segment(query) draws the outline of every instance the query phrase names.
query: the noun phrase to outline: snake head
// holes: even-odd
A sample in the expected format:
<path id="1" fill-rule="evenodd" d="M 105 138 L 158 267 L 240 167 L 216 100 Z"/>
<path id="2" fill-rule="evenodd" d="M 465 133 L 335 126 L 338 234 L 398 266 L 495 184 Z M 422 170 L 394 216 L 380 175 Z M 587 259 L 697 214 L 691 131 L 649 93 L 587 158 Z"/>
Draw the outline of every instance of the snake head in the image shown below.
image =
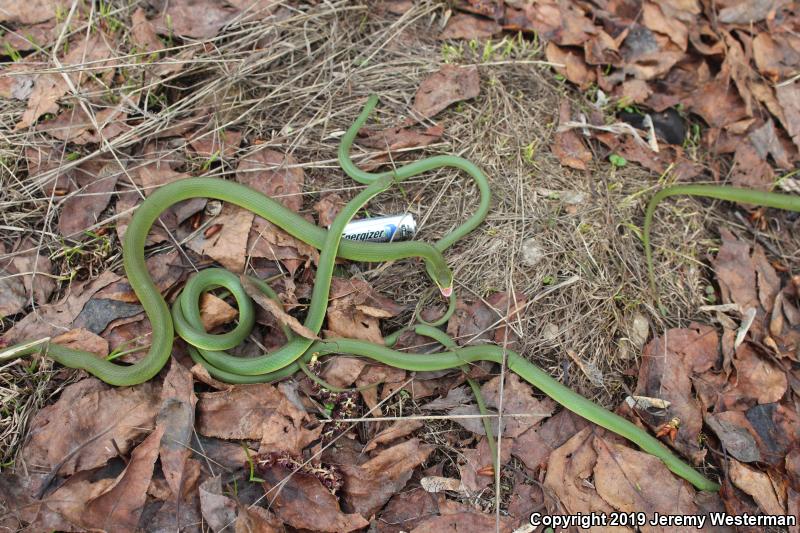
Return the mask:
<path id="1" fill-rule="evenodd" d="M 441 293 L 443 297 L 448 298 L 450 297 L 453 291 L 453 289 L 452 284 L 451 286 L 445 287 L 439 287 Z"/>

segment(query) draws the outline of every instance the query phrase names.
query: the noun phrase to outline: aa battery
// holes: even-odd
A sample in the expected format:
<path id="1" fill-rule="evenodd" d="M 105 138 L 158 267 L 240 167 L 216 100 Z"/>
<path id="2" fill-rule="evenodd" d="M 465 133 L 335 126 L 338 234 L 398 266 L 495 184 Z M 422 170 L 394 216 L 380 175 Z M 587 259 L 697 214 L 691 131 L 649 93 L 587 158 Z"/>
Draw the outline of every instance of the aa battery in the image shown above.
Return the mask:
<path id="1" fill-rule="evenodd" d="M 366 242 L 393 242 L 407 240 L 413 238 L 416 232 L 416 222 L 411 214 L 388 216 L 356 220 L 352 221 L 346 225 L 343 234 L 343 238 L 350 240 Z"/>

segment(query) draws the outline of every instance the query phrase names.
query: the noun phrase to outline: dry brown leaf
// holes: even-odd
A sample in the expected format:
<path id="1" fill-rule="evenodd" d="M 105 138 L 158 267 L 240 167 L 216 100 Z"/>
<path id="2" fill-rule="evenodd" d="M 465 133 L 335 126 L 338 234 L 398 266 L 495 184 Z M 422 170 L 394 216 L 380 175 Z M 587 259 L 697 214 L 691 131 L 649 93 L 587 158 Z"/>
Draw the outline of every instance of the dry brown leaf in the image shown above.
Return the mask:
<path id="1" fill-rule="evenodd" d="M 330 192 L 322 193 L 320 200 L 314 204 L 313 209 L 317 213 L 318 225 L 322 227 L 329 227 L 346 203 L 342 197 L 339 194 Z"/>
<path id="2" fill-rule="evenodd" d="M 421 520 L 437 513 L 438 509 L 436 497 L 420 488 L 416 488 L 399 492 L 390 499 L 376 521 L 377 533 L 399 533 L 412 530 Z"/>
<path id="3" fill-rule="evenodd" d="M 448 21 L 444 29 L 438 37 L 439 40 L 452 39 L 463 39 L 467 40 L 476 39 L 488 39 L 502 30 L 502 27 L 494 21 L 466 14 L 459 13 L 452 16 Z"/>
<path id="4" fill-rule="evenodd" d="M 138 52 L 155 52 L 164 49 L 165 45 L 161 41 L 158 36 L 153 25 L 146 17 L 145 10 L 139 6 L 131 16 L 131 40 L 136 47 Z"/>
<path id="5" fill-rule="evenodd" d="M 264 487 L 273 498 L 272 507 L 277 517 L 288 525 L 298 529 L 304 529 L 326 533 L 345 533 L 366 527 L 370 523 L 357 513 L 345 514 L 340 509 L 338 500 L 317 478 L 302 472 L 291 474 L 291 470 L 278 466 L 274 466 L 260 471 L 260 475 L 265 480 Z M 273 489 L 281 483 L 281 490 Z"/>
<path id="6" fill-rule="evenodd" d="M 234 527 L 234 533 L 283 533 L 285 529 L 282 522 L 275 517 L 271 512 L 262 507 L 240 504 L 238 513 Z"/>
<path id="7" fill-rule="evenodd" d="M 588 163 L 592 161 L 592 155 L 581 139 L 580 135 L 576 129 L 572 129 L 555 133 L 551 150 L 558 158 L 562 165 L 578 170 L 586 170 Z M 563 123 L 571 120 L 571 112 L 569 100 L 565 99 L 561 103 L 559 110 L 559 122 Z"/>
<path id="8" fill-rule="evenodd" d="M 409 119 L 409 123 L 432 117 L 453 103 L 477 97 L 480 91 L 480 81 L 477 67 L 462 67 L 451 65 L 444 65 L 440 70 L 425 78 L 417 91 L 412 109 L 414 119 Z"/>
<path id="9" fill-rule="evenodd" d="M 769 32 L 762 32 L 755 36 L 752 43 L 754 61 L 760 73 L 773 83 L 792 76 L 796 71 L 800 57 L 796 50 L 800 49 L 800 45 L 797 41 L 797 37 L 788 33 L 779 33 L 774 36 Z"/>
<path id="10" fill-rule="evenodd" d="M 778 136 L 778 132 L 772 119 L 768 119 L 761 127 L 750 132 L 748 136 L 753 146 L 762 160 L 766 160 L 768 154 L 772 156 L 775 162 L 779 167 L 787 169 L 791 168 L 790 155 L 781 142 Z"/>
<path id="11" fill-rule="evenodd" d="M 70 6 L 69 0 L 31 0 L 24 2 L 20 2 L 12 0 L 2 2 L 0 9 L 0 21 L 13 23 L 30 24 L 43 22 L 55 19 L 59 10 L 68 10 Z"/>
<path id="12" fill-rule="evenodd" d="M 97 467 L 119 454 L 127 454 L 133 447 L 137 439 L 153 428 L 158 407 L 158 396 L 159 388 L 153 381 L 127 388 L 113 388 L 94 378 L 88 378 L 65 388 L 57 402 L 42 409 L 31 421 L 30 432 L 31 437 L 22 450 L 22 456 L 28 465 L 47 471 L 56 470 L 59 475 L 67 476 L 76 472 Z"/>
<path id="13" fill-rule="evenodd" d="M 218 392 L 200 393 L 197 411 L 197 431 L 203 435 L 231 439 L 249 439 L 261 441 L 261 452 L 287 451 L 293 454 L 299 454 L 305 447 L 319 436 L 322 428 L 305 429 L 312 420 L 305 412 L 301 411 L 273 386 L 266 384 L 254 384 L 252 385 L 240 385 Z"/>
<path id="14" fill-rule="evenodd" d="M 28 238 L 20 241 L 15 248 L 28 251 L 0 260 L 0 316 L 12 315 L 23 311 L 30 301 L 31 296 L 36 304 L 45 305 L 55 288 L 55 281 L 50 275 L 52 271 L 52 263 L 47 255 L 39 253 L 39 248 L 36 242 Z M 6 253 L 5 245 L 0 242 L 0 257 Z"/>
<path id="15" fill-rule="evenodd" d="M 689 31 L 685 24 L 676 18 L 665 14 L 662 8 L 656 3 L 645 1 L 642 6 L 642 21 L 643 25 L 651 30 L 665 35 L 678 46 L 681 51 L 686 51 L 688 44 L 688 39 Z"/>
<path id="16" fill-rule="evenodd" d="M 82 328 L 77 328 L 53 338 L 51 342 L 54 344 L 76 350 L 86 351 L 94 354 L 101 358 L 106 357 L 109 353 L 109 344 L 106 340 L 90 331 Z"/>
<path id="17" fill-rule="evenodd" d="M 747 342 L 737 347 L 733 361 L 736 371 L 735 379 L 730 387 L 723 391 L 718 401 L 724 406 L 725 410 L 746 408 L 756 404 L 766 404 L 776 402 L 782 398 L 788 386 L 788 381 L 786 375 L 781 368 L 772 361 L 759 355 Z"/>
<path id="18" fill-rule="evenodd" d="M 327 330 L 330 337 L 341 337 L 367 340 L 374 343 L 383 345 L 384 341 L 380 328 L 379 319 L 376 314 L 383 316 L 394 316 L 402 309 L 392 301 L 377 294 L 366 281 L 358 280 L 345 280 L 341 278 L 333 278 L 330 296 L 330 302 L 327 312 Z M 372 310 L 380 310 L 386 313 L 377 313 Z"/>
<path id="19" fill-rule="evenodd" d="M 363 369 L 369 363 L 364 358 L 340 356 L 337 356 L 326 360 L 324 368 L 321 375 L 327 382 L 339 387 L 348 387 L 354 383 L 359 377 Z"/>
<path id="20" fill-rule="evenodd" d="M 649 522 L 640 528 L 643 533 L 678 531 L 694 531 L 694 528 L 680 528 L 650 525 L 649 521 L 654 517 L 654 512 L 663 515 L 698 515 L 698 510 L 693 501 L 695 492 L 688 484 L 671 473 L 660 460 L 649 454 L 633 450 L 625 446 L 607 441 L 595 435 L 593 445 L 597 455 L 597 460 L 593 470 L 594 474 L 594 484 L 599 495 L 616 509 L 624 513 L 647 512 Z"/>
<path id="21" fill-rule="evenodd" d="M 381 431 L 365 445 L 363 452 L 369 452 L 375 449 L 380 445 L 388 443 L 411 434 L 418 429 L 423 426 L 422 421 L 413 419 L 403 419 L 392 422 L 392 425 Z"/>
<path id="22" fill-rule="evenodd" d="M 596 81 L 596 75 L 595 71 L 587 66 L 584 60 L 582 52 L 578 52 L 570 49 L 560 47 L 553 42 L 549 42 L 545 50 L 547 60 L 553 63 L 563 65 L 554 67 L 557 72 L 579 86 L 583 90 L 587 89 L 590 85 Z"/>
<path id="23" fill-rule="evenodd" d="M 88 116 L 82 106 L 77 105 L 70 109 L 65 109 L 53 119 L 40 122 L 34 129 L 38 132 L 44 133 L 62 141 L 82 145 L 90 143 L 98 143 L 104 140 L 110 140 L 128 131 L 130 127 L 126 124 L 127 115 L 121 105 L 114 108 L 104 108 L 97 111 L 91 110 L 92 116 Z"/>
<path id="24" fill-rule="evenodd" d="M 162 437 L 162 432 L 157 428 L 138 446 L 133 450 L 130 460 L 125 469 L 117 478 L 112 486 L 100 496 L 89 501 L 84 509 L 80 509 L 80 522 L 91 527 L 96 527 L 112 531 L 136 531 L 147 496 L 146 492 L 153 473 L 154 464 L 158 456 L 159 443 Z"/>
<path id="25" fill-rule="evenodd" d="M 440 516 L 429 516 L 421 521 L 410 533 L 482 533 L 488 531 L 494 531 L 498 533 L 510 533 L 514 528 L 513 520 L 501 514 L 498 527 L 494 514 L 483 513 L 468 505 L 440 498 L 438 508 Z"/>
<path id="26" fill-rule="evenodd" d="M 243 272 L 246 259 L 247 242 L 254 216 L 252 212 L 231 204 L 225 203 L 219 215 L 214 220 L 214 224 L 221 224 L 221 229 L 207 238 L 203 232 L 187 242 L 187 246 L 198 253 L 207 255 L 232 272 L 239 273 Z"/>
<path id="27" fill-rule="evenodd" d="M 767 191 L 772 189 L 774 182 L 774 173 L 771 167 L 760 155 L 750 142 L 745 141 L 739 145 L 734 155 L 734 166 L 731 173 L 731 183 L 736 186 L 750 189 Z"/>
<path id="28" fill-rule="evenodd" d="M 597 492 L 588 481 L 593 475 L 593 471 L 597 463 L 597 454 L 593 446 L 594 437 L 592 427 L 587 427 L 572 437 L 564 444 L 550 454 L 547 472 L 544 483 L 544 488 L 552 492 L 563 506 L 567 513 L 609 513 L 613 510 Z M 627 528 L 599 528 L 592 528 L 598 531 L 632 531 Z"/>
<path id="29" fill-rule="evenodd" d="M 737 460 L 745 462 L 761 461 L 761 455 L 754 435 L 754 431 L 743 413 L 739 411 L 724 411 L 726 412 L 707 414 L 704 421 L 715 433 L 727 452 Z"/>
<path id="30" fill-rule="evenodd" d="M 782 109 L 784 119 L 783 124 L 795 145 L 800 149 L 800 81 L 793 81 L 792 83 L 779 85 L 775 90 L 776 97 Z"/>
<path id="31" fill-rule="evenodd" d="M 512 442 L 511 453 L 523 461 L 528 468 L 534 471 L 546 464 L 552 451 L 561 446 L 575 434 L 587 426 L 586 420 L 565 409 L 563 409 L 548 419 L 539 426 L 533 427 L 516 437 Z"/>
<path id="32" fill-rule="evenodd" d="M 224 324 L 227 324 L 234 320 L 238 314 L 238 310 L 230 305 L 226 302 L 210 293 L 204 293 L 200 298 L 200 310 L 202 325 L 206 331 L 210 331 Z"/>
<path id="33" fill-rule="evenodd" d="M 118 280 L 119 276 L 110 271 L 106 271 L 94 280 L 81 283 L 76 283 L 61 301 L 37 307 L 37 313 L 31 313 L 15 323 L 13 327 L 4 335 L 3 340 L 9 345 L 24 341 L 56 336 L 71 329 L 72 323 L 80 313 L 87 302 L 98 290 Z"/>
<path id="34" fill-rule="evenodd" d="M 780 0 L 757 0 L 751 1 L 747 0 L 734 3 L 719 10 L 718 17 L 719 22 L 726 24 L 751 24 L 763 20 L 774 9 L 784 2 Z"/>
<path id="35" fill-rule="evenodd" d="M 221 136 L 218 130 L 208 133 L 208 128 L 204 128 L 193 134 L 188 140 L 189 144 L 194 150 L 199 157 L 208 158 L 229 159 L 235 156 L 243 137 L 242 132 L 231 130 L 223 130 Z M 213 127 L 210 123 L 208 127 Z"/>
<path id="36" fill-rule="evenodd" d="M 703 373 L 714 366 L 719 356 L 718 337 L 715 328 L 698 325 L 690 329 L 670 329 L 662 336 L 656 337 L 647 344 L 644 349 L 635 394 L 656 398 L 670 402 L 670 406 L 657 415 L 637 410 L 637 412 L 652 429 L 659 427 L 675 418 L 679 418 L 680 424 L 678 433 L 673 445 L 685 455 L 691 457 L 694 462 L 701 462 L 707 451 L 699 446 L 699 436 L 702 426 L 702 411 L 700 402 L 693 397 L 690 377 Z"/>
<path id="37" fill-rule="evenodd" d="M 195 409 L 197 398 L 193 390 L 192 374 L 173 358 L 170 368 L 164 380 L 161 393 L 161 405 L 156 420 L 157 427 L 161 429 L 162 435 L 159 447 L 159 457 L 164 477 L 171 491 L 173 499 L 178 500 L 184 492 L 187 478 L 187 461 L 191 454 L 191 443 L 194 427 Z"/>
<path id="38" fill-rule="evenodd" d="M 474 493 L 481 491 L 494 482 L 493 458 L 486 437 L 482 437 L 475 449 L 467 449 L 462 451 L 458 466 L 462 489 Z M 509 443 L 505 438 L 499 448 L 501 452 L 500 463 L 501 467 L 510 460 L 511 454 Z"/>
<path id="39" fill-rule="evenodd" d="M 776 488 L 767 474 L 756 470 L 742 464 L 735 460 L 730 460 L 729 465 L 729 472 L 730 478 L 733 484 L 751 496 L 752 496 L 763 512 L 768 515 L 781 515 L 785 514 L 785 496 L 776 492 Z"/>
<path id="40" fill-rule="evenodd" d="M 402 488 L 411 477 L 415 468 L 424 462 L 433 451 L 435 446 L 420 443 L 418 439 L 414 438 L 384 450 L 362 465 L 341 465 L 341 471 L 344 477 L 343 498 L 350 508 L 364 516 L 371 516 L 381 508 L 396 492 Z"/>
<path id="41" fill-rule="evenodd" d="M 216 36 L 224 26 L 233 20 L 240 13 L 237 9 L 228 5 L 220 3 L 214 0 L 172 0 L 167 4 L 165 9 L 159 10 L 159 17 L 153 20 L 153 25 L 158 33 L 164 35 L 175 35 L 200 39 L 208 39 Z"/>
<path id="42" fill-rule="evenodd" d="M 743 101 L 733 85 L 724 80 L 716 79 L 706 83 L 701 86 L 687 98 L 687 105 L 692 112 L 700 116 L 710 126 L 714 128 L 720 128 L 737 122 L 747 117 L 747 112 Z"/>
<path id="43" fill-rule="evenodd" d="M 64 201 L 59 218 L 59 232 L 62 236 L 77 239 L 84 237 L 82 232 L 97 223 L 99 216 L 106 208 L 110 200 L 118 179 L 123 172 L 115 162 L 86 161 L 76 169 L 75 174 L 78 189 Z"/>
<path id="44" fill-rule="evenodd" d="M 531 385 L 521 379 L 514 373 L 506 373 L 503 389 L 502 402 L 503 411 L 507 413 L 532 415 L 523 417 L 509 417 L 503 419 L 504 426 L 502 432 L 503 436 L 515 438 L 527 431 L 542 420 L 549 417 L 555 409 L 556 405 L 550 397 L 540 400 L 534 397 Z M 482 394 L 487 405 L 499 409 L 500 401 L 500 388 L 501 376 L 497 376 L 486 383 L 481 387 Z"/>
<path id="45" fill-rule="evenodd" d="M 314 332 L 304 325 L 296 318 L 285 312 L 282 305 L 265 294 L 245 275 L 241 275 L 240 279 L 243 287 L 247 293 L 257 304 L 270 313 L 279 323 L 287 326 L 296 334 L 306 339 L 319 340 L 319 337 Z"/>
<path id="46" fill-rule="evenodd" d="M 234 500 L 223 494 L 223 490 L 221 476 L 218 475 L 207 479 L 199 486 L 199 492 L 200 504 L 202 515 L 210 528 L 215 532 L 221 531 L 234 522 L 236 518 L 236 513 L 237 505 Z"/>
<path id="47" fill-rule="evenodd" d="M 69 72 L 73 83 L 76 87 L 86 82 L 84 73 L 80 65 L 92 62 L 92 75 L 100 77 L 113 72 L 114 61 L 102 61 L 114 56 L 114 52 L 108 46 L 114 40 L 97 31 L 88 36 L 83 32 L 79 33 L 70 41 L 67 47 L 68 51 L 61 61 L 62 68 Z M 19 123 L 15 126 L 18 130 L 26 128 L 35 123 L 38 118 L 47 113 L 55 114 L 60 110 L 57 101 L 69 91 L 69 86 L 61 74 L 49 73 L 44 73 L 37 76 L 33 90 L 28 100 L 27 109 L 23 114 Z"/>

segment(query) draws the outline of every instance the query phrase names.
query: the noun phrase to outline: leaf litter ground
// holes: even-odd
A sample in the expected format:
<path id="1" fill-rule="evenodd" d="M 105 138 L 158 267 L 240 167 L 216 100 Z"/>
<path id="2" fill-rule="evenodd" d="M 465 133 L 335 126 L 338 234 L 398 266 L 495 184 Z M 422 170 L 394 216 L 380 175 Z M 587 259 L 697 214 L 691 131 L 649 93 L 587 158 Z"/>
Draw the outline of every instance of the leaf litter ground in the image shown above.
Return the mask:
<path id="1" fill-rule="evenodd" d="M 460 372 L 410 373 L 342 356 L 311 368 L 336 386 L 381 385 L 353 393 L 331 394 L 302 376 L 274 385 L 228 386 L 191 364 L 179 342 L 161 377 L 140 387 L 116 389 L 43 360 L 13 362 L 2 368 L 2 523 L 7 528 L 279 531 L 284 527 L 322 531 L 455 531 L 514 530 L 534 511 L 759 512 L 796 514 L 800 501 L 797 344 L 796 220 L 777 212 L 716 209 L 686 199 L 661 207 L 656 232 L 663 313 L 650 304 L 637 227 L 643 203 L 660 181 L 711 179 L 757 188 L 794 187 L 798 48 L 787 28 L 797 24 L 795 4 L 724 4 L 715 27 L 699 2 L 585 4 L 463 1 L 454 12 L 442 4 L 387 1 L 369 7 L 348 2 L 275 6 L 265 1 L 74 4 L 53 0 L 39 6 L 11 3 L 0 11 L 7 62 L 0 78 L 3 142 L 0 304 L 4 344 L 42 336 L 131 363 L 147 347 L 150 327 L 123 275 L 119 242 L 135 207 L 153 189 L 182 177 L 204 175 L 237 180 L 276 198 L 315 223 L 326 224 L 358 187 L 337 168 L 336 145 L 369 93 L 379 93 L 383 103 L 353 152 L 363 169 L 398 164 L 432 153 L 455 153 L 477 162 L 491 178 L 494 200 L 488 221 L 447 253 L 458 282 L 459 306 L 446 329 L 460 344 L 498 342 L 518 350 L 568 385 L 652 430 L 724 485 L 720 496 L 696 493 L 656 461 L 554 404 L 501 368 L 474 365 L 501 440 L 501 471 L 496 479 L 475 404 Z M 315 251 L 245 210 L 198 198 L 166 211 L 149 237 L 149 269 L 164 295 L 172 299 L 190 273 L 213 263 L 273 279 L 286 311 L 258 315 L 259 328 L 238 351 L 245 357 L 282 344 L 281 324 L 303 316 L 313 280 Z M 416 260 L 384 265 L 341 265 L 333 287 L 325 334 L 373 340 L 408 323 L 417 307 L 430 319 L 441 313 Z M 414 212 L 425 240 L 433 240 L 472 210 L 477 191 L 455 171 L 443 170 L 416 179 L 374 201 L 367 214 Z M 202 313 L 208 329 L 227 327 L 237 313 L 223 298 L 207 296 Z M 404 335 L 405 349 L 428 350 L 425 339 Z"/>

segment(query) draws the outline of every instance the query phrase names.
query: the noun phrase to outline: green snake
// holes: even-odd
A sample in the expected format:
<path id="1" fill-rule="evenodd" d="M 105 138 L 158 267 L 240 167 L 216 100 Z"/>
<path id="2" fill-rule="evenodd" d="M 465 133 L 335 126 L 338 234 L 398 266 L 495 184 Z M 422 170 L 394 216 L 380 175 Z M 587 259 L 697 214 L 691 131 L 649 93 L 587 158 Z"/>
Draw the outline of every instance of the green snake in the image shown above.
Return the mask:
<path id="1" fill-rule="evenodd" d="M 0 356 L 0 360 L 42 352 L 65 366 L 84 369 L 107 383 L 124 386 L 142 383 L 158 373 L 170 357 L 175 331 L 189 344 L 192 358 L 207 368 L 211 375 L 226 382 L 241 383 L 273 381 L 292 374 L 312 358 L 332 354 L 351 354 L 410 371 L 432 371 L 459 368 L 482 360 L 502 364 L 560 404 L 580 416 L 627 439 L 661 460 L 669 469 L 701 490 L 717 491 L 719 487 L 681 460 L 656 438 L 627 420 L 601 407 L 563 385 L 515 352 L 495 345 L 460 347 L 433 326 L 441 324 L 443 320 L 410 328 L 443 344 L 446 351 L 433 354 L 406 353 L 391 348 L 397 338 L 397 334 L 387 335 L 387 346 L 354 339 L 313 340 L 290 334 L 287 344 L 270 354 L 252 358 L 236 358 L 223 351 L 236 345 L 248 335 L 254 321 L 253 305 L 235 275 L 220 269 L 204 270 L 190 279 L 171 311 L 147 271 L 145 261 L 145 239 L 150 228 L 164 210 L 179 201 L 197 197 L 213 198 L 241 206 L 272 222 L 296 238 L 320 249 L 314 288 L 304 325 L 317 334 L 324 321 L 335 258 L 340 257 L 356 261 L 379 262 L 411 257 L 422 257 L 429 276 L 451 303 L 444 321 L 454 307 L 453 277 L 441 253 L 478 226 L 487 214 L 491 199 L 488 179 L 476 165 L 460 157 L 441 155 L 414 162 L 386 172 L 373 174 L 362 171 L 350 160 L 349 152 L 356 135 L 377 103 L 377 96 L 371 96 L 357 119 L 342 138 L 338 153 L 340 165 L 349 176 L 368 186 L 345 206 L 327 231 L 309 222 L 275 201 L 242 185 L 220 179 L 190 178 L 170 183 L 153 192 L 137 209 L 122 241 L 125 273 L 152 325 L 152 343 L 145 357 L 132 365 L 120 365 L 88 353 L 49 343 L 34 342 L 16 346 Z M 392 185 L 422 173 L 444 167 L 452 167 L 468 172 L 481 192 L 478 208 L 465 222 L 431 245 L 419 242 L 369 243 L 341 240 L 342 229 L 363 204 Z M 239 307 L 239 324 L 230 332 L 220 335 L 208 335 L 201 326 L 198 302 L 201 292 L 223 286 L 233 295 Z M 265 283 L 253 280 L 271 299 L 277 297 Z"/>

